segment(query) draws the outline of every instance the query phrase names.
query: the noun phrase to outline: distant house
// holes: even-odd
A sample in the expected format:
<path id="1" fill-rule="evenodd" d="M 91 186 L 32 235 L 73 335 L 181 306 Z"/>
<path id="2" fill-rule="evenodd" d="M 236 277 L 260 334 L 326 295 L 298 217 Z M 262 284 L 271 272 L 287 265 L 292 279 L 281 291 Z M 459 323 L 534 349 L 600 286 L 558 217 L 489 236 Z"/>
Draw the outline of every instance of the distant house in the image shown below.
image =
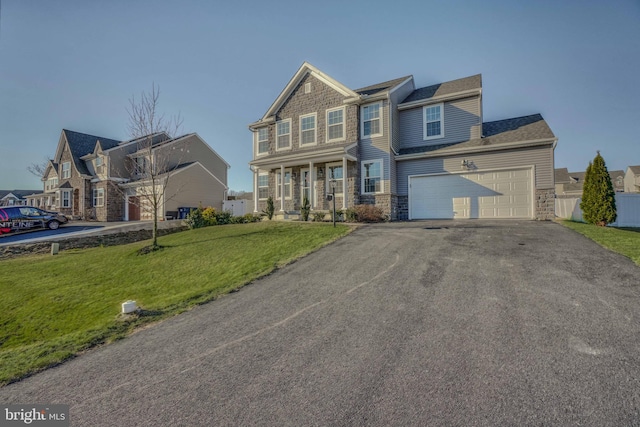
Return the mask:
<path id="1" fill-rule="evenodd" d="M 483 123 L 483 100 L 482 79 L 480 74 L 419 88 L 415 87 L 413 76 L 406 76 L 358 89 L 351 89 L 305 61 L 262 117 L 248 126 L 253 134 L 253 160 L 249 163 L 254 175 L 254 211 L 264 210 L 268 197 L 274 198 L 277 216 L 298 215 L 305 197 L 313 211 L 327 212 L 331 207 L 327 195 L 335 192 L 338 209 L 346 209 L 357 204 L 375 204 L 392 220 L 443 218 L 505 218 L 552 219 L 554 215 L 553 159 L 557 139 L 540 114 Z"/>
<path id="2" fill-rule="evenodd" d="M 586 172 L 569 172 L 567 168 L 559 168 L 554 170 L 556 193 L 556 198 L 568 198 L 581 197 L 583 190 L 584 180 Z M 608 172 L 615 192 L 621 192 L 625 191 L 624 180 L 624 171 L 618 170 Z"/>
<path id="3" fill-rule="evenodd" d="M 636 165 L 634 166 L 630 166 L 628 167 L 624 176 L 624 191 L 627 192 L 637 193 L 640 192 L 640 165 Z"/>
<path id="4" fill-rule="evenodd" d="M 7 206 L 26 205 L 27 201 L 26 196 L 37 193 L 41 190 L 0 190 L 0 206 Z"/>
<path id="5" fill-rule="evenodd" d="M 159 217 L 174 216 L 179 207 L 192 207 L 201 204 L 221 208 L 227 189 L 227 170 L 230 166 L 203 140 L 195 133 L 172 138 L 163 132 L 127 141 L 121 141 L 62 129 L 54 158 L 49 161 L 42 179 L 44 191 L 27 197 L 28 205 L 59 211 L 67 216 L 89 220 L 112 221 L 152 219 L 152 209 L 143 195 L 149 186 L 148 175 L 138 172 L 158 166 L 161 158 L 171 175 L 161 205 Z M 144 139 L 152 143 L 151 155 L 147 150 L 140 151 L 140 142 Z"/>

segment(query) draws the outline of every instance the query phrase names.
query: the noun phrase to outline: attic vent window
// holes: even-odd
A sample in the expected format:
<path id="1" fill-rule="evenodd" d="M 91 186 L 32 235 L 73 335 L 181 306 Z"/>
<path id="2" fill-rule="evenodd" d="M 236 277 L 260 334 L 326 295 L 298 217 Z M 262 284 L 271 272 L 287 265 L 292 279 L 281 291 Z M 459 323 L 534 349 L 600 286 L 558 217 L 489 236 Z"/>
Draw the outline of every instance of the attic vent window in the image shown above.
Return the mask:
<path id="1" fill-rule="evenodd" d="M 305 83 L 305 94 L 307 94 L 311 93 L 311 83 Z"/>

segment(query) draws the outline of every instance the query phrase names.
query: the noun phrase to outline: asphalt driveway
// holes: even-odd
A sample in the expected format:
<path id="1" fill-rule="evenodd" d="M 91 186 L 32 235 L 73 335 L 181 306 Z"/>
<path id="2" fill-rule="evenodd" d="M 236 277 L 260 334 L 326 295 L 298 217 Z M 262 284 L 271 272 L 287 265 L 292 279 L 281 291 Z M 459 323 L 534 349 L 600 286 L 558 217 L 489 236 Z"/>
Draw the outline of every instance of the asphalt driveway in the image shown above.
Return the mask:
<path id="1" fill-rule="evenodd" d="M 235 293 L 160 324 L 145 329 L 124 340 L 89 352 L 60 366 L 0 390 L 0 403 L 70 403 L 73 426 L 345 425 L 455 425 L 640 425 L 640 269 L 628 260 L 557 224 L 526 221 L 430 221 L 365 226 L 343 239 Z"/>

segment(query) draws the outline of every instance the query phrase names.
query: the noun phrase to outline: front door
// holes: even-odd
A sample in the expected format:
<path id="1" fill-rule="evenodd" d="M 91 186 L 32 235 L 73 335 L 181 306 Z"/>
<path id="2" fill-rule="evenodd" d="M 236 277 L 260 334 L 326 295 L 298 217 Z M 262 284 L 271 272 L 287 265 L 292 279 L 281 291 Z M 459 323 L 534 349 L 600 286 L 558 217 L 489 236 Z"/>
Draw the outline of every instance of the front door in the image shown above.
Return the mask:
<path id="1" fill-rule="evenodd" d="M 140 220 L 140 198 L 136 196 L 130 196 L 132 197 L 128 197 L 128 220 L 131 221 L 135 221 Z"/>
<path id="2" fill-rule="evenodd" d="M 300 183 L 301 187 L 300 196 L 300 204 L 303 205 L 305 196 L 309 200 L 309 204 L 311 204 L 310 192 L 311 180 L 311 175 L 309 169 L 301 169 L 301 179 Z"/>

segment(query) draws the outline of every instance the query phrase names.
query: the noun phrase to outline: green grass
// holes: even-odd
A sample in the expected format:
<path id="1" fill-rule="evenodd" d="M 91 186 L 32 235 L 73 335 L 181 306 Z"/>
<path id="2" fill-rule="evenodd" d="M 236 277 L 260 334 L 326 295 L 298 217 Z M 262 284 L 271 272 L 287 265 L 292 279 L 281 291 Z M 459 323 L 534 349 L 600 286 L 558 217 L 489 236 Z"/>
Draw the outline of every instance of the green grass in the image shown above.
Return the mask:
<path id="1" fill-rule="evenodd" d="M 620 229 L 612 227 L 599 227 L 594 225 L 565 220 L 561 224 L 583 235 L 596 242 L 602 246 L 629 258 L 635 263 L 640 266 L 640 229 L 636 228 L 632 228 Z"/>
<path id="2" fill-rule="evenodd" d="M 164 236 L 158 240 L 163 249 L 143 255 L 137 253 L 151 241 L 140 242 L 119 246 L 63 251 L 58 256 L 38 255 L 0 261 L 0 386 L 61 362 L 88 348 L 123 337 L 135 327 L 173 315 L 235 289 L 348 233 L 351 229 L 344 225 L 289 223 L 266 222 L 203 228 Z M 120 316 L 121 303 L 130 299 L 135 300 L 143 309 L 142 315 Z"/>

